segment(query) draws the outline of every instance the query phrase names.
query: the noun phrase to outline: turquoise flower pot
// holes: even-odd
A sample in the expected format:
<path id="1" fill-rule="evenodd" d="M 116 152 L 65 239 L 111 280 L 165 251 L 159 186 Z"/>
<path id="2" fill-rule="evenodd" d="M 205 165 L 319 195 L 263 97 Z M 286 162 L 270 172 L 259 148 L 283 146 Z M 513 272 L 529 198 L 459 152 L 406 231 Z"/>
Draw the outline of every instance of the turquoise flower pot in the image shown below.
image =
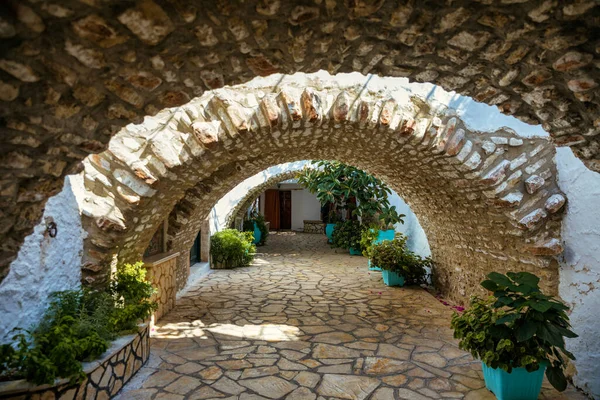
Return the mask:
<path id="1" fill-rule="evenodd" d="M 328 239 L 328 243 L 332 243 L 332 235 L 334 230 L 335 224 L 331 224 L 327 223 L 326 226 L 325 232 Z"/>
<path id="2" fill-rule="evenodd" d="M 393 229 L 389 229 L 391 230 L 379 230 L 377 240 L 376 238 L 375 243 L 380 243 L 385 240 L 394 240 L 395 234 L 395 230 Z"/>
<path id="3" fill-rule="evenodd" d="M 374 266 L 372 266 L 371 261 L 372 260 L 368 260 L 368 264 L 369 270 L 374 271 L 382 271 L 380 267 Z"/>
<path id="4" fill-rule="evenodd" d="M 259 228 L 258 227 L 256 222 L 254 222 L 254 229 L 253 233 L 254 237 L 253 244 L 255 244 L 255 245 L 259 243 L 262 237 L 262 234 Z"/>
<path id="5" fill-rule="evenodd" d="M 349 249 L 350 255 L 362 255 L 362 253 L 360 249 L 356 250 L 358 249 L 351 248 Z"/>
<path id="6" fill-rule="evenodd" d="M 382 274 L 384 282 L 387 286 L 403 286 L 405 282 L 404 277 L 400 275 L 395 272 L 387 270 L 382 270 Z"/>
<path id="7" fill-rule="evenodd" d="M 486 388 L 495 394 L 498 400 L 537 400 L 540 392 L 546 367 L 546 363 L 541 363 L 540 367 L 537 371 L 529 372 L 524 368 L 515 368 L 509 373 L 499 368 L 495 369 L 488 366 L 482 362 L 482 366 Z"/>

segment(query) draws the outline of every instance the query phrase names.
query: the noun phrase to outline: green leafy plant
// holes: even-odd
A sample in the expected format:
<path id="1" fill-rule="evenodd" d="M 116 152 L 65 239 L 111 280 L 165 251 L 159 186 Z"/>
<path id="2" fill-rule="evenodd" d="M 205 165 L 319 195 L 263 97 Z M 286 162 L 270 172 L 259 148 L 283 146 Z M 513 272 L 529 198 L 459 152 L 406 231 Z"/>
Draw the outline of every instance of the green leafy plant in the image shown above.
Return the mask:
<path id="1" fill-rule="evenodd" d="M 150 282 L 146 280 L 146 271 L 141 261 L 133 264 L 126 264 L 118 266 L 115 276 L 109 286 L 109 293 L 115 298 L 115 307 L 113 315 L 113 319 L 114 331 L 118 330 L 127 331 L 135 329 L 139 320 L 144 320 L 150 316 L 152 312 L 157 309 L 157 303 L 150 300 L 155 291 Z"/>
<path id="2" fill-rule="evenodd" d="M 226 229 L 212 235 L 211 240 L 211 256 L 212 260 L 211 267 L 216 269 L 223 268 L 232 268 L 246 266 L 250 264 L 254 258 L 256 247 L 252 244 L 253 238 L 253 232 L 243 232 L 233 229 Z"/>
<path id="3" fill-rule="evenodd" d="M 375 241 L 378 237 L 379 226 L 376 224 L 371 224 L 365 229 L 363 231 L 361 235 L 360 246 L 362 252 L 364 256 L 370 259 L 372 256 L 372 252 L 373 246 Z"/>
<path id="4" fill-rule="evenodd" d="M 335 210 L 330 210 L 326 218 L 326 223 L 331 224 L 336 224 L 339 222 L 343 221 L 339 214 L 339 211 Z"/>
<path id="5" fill-rule="evenodd" d="M 379 227 L 384 230 L 389 229 L 394 229 L 394 225 L 397 223 L 405 224 L 403 218 L 407 215 L 403 214 L 399 214 L 396 210 L 396 206 L 385 206 L 387 207 L 382 207 L 381 211 L 378 216 L 379 218 Z"/>
<path id="6" fill-rule="evenodd" d="M 85 378 L 81 362 L 96 359 L 108 348 L 109 341 L 113 340 L 121 332 L 134 329 L 140 319 L 146 319 L 157 306 L 149 299 L 155 291 L 145 278 L 146 272 L 141 262 L 134 264 L 126 264 L 117 267 L 117 272 L 111 280 L 107 291 L 93 291 L 88 289 L 65 291 L 53 293 L 50 298 L 50 304 L 38 326 L 29 330 L 22 330 L 13 337 L 14 343 L 0 346 L 0 380 L 24 378 L 36 384 L 52 384 L 57 377 L 69 378 L 72 382 L 79 382 Z"/>
<path id="7" fill-rule="evenodd" d="M 392 191 L 385 183 L 364 171 L 337 161 L 329 161 L 321 160 L 312 162 L 310 168 L 305 168 L 297 175 L 298 183 L 307 188 L 310 192 L 315 194 L 322 204 L 333 203 L 336 210 L 350 210 L 353 217 L 383 216 L 381 221 L 386 227 L 401 222 L 404 215 L 398 214 L 394 207 L 390 206 L 388 196 Z"/>
<path id="8" fill-rule="evenodd" d="M 510 373 L 513 368 L 523 367 L 531 372 L 539 369 L 542 364 L 547 364 L 546 375 L 549 381 L 558 391 L 566 390 L 567 382 L 564 372 L 566 365 L 566 359 L 576 359 L 571 353 L 566 350 L 564 338 L 578 337 L 571 329 L 567 313 L 568 307 L 551 297 L 542 293 L 539 287 L 539 277 L 527 272 L 508 272 L 506 275 L 494 272 L 487 275 L 488 279 L 480 284 L 485 288 L 493 292 L 493 296 L 483 299 L 475 296 L 471 299 L 470 308 L 462 314 L 455 314 L 452 319 L 451 326 L 454 330 L 454 337 L 460 339 L 459 346 L 481 360 L 491 368 L 500 368 Z"/>
<path id="9" fill-rule="evenodd" d="M 347 220 L 342 222 L 338 222 L 335 226 L 332 236 L 332 246 L 345 249 L 353 248 L 354 249 L 360 249 L 361 236 L 365 228 L 358 220 Z"/>
<path id="10" fill-rule="evenodd" d="M 422 257 L 409 250 L 406 246 L 407 236 L 397 232 L 394 240 L 387 240 L 373 245 L 370 253 L 372 264 L 377 266 L 384 270 L 392 271 L 404 277 L 406 284 L 422 284 L 427 283 L 427 272 L 426 268 L 431 268 L 433 263 L 430 257 Z"/>
<path id="11" fill-rule="evenodd" d="M 251 217 L 244 220 L 243 225 L 243 230 L 246 232 L 254 232 L 254 224 L 255 222 L 257 227 L 261 233 L 261 238 L 258 245 L 262 246 L 266 243 L 266 239 L 269 234 L 269 232 L 266 225 L 266 221 L 264 216 L 258 213 L 254 213 Z"/>

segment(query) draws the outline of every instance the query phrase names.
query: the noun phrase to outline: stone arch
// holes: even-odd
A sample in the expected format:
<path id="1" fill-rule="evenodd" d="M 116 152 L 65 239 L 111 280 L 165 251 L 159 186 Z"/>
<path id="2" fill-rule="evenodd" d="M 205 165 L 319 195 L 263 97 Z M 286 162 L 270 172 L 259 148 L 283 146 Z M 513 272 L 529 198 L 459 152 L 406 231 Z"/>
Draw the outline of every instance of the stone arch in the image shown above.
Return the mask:
<path id="1" fill-rule="evenodd" d="M 487 1 L 470 1 L 464 4 L 435 2 L 430 4 L 378 0 L 358 1 L 331 0 L 312 5 L 273 0 L 230 5 L 226 2 L 183 2 L 179 0 L 140 0 L 136 2 L 64 0 L 61 5 L 11 3 L 2 10 L 0 37 L 5 50 L 0 59 L 0 127 L 2 131 L 2 189 L 3 219 L 1 231 L 0 277 L 5 274 L 24 238 L 40 219 L 46 199 L 59 191 L 65 175 L 78 171 L 80 161 L 91 153 L 102 152 L 113 135 L 129 122 L 138 122 L 164 108 L 181 105 L 208 90 L 275 73 L 326 70 L 332 73 L 357 71 L 385 76 L 404 76 L 420 82 L 430 82 L 498 107 L 501 111 L 530 123 L 542 123 L 557 145 L 570 146 L 591 170 L 600 171 L 598 65 L 598 21 L 600 9 L 596 1 L 502 1 L 502 8 Z"/>
<path id="2" fill-rule="evenodd" d="M 288 171 L 271 177 L 263 183 L 253 188 L 246 194 L 228 214 L 225 223 L 227 227 L 234 223 L 236 217 L 242 216 L 244 212 L 259 195 L 265 190 L 280 182 L 294 178 L 298 173 L 298 171 Z"/>
<path id="3" fill-rule="evenodd" d="M 554 147 L 546 138 L 523 138 L 507 128 L 488 134 L 471 131 L 449 110 L 434 111 L 422 100 L 416 98 L 401 104 L 385 93 L 372 92 L 359 87 L 340 87 L 331 82 L 309 85 L 301 81 L 280 87 L 251 85 L 214 90 L 180 107 L 163 111 L 138 126 L 129 126 L 113 138 L 107 151 L 90 157 L 84 163 L 84 184 L 87 191 L 83 205 L 84 225 L 88 231 L 84 269 L 87 280 L 95 285 L 102 282 L 112 261 L 138 258 L 160 222 L 170 214 L 170 247 L 175 250 L 189 248 L 202 222 L 216 201 L 244 179 L 273 165 L 295 160 L 323 158 L 340 160 L 366 170 L 382 178 L 405 199 L 418 216 L 428 236 L 436 264 L 435 281 L 446 294 L 458 301 L 465 301 L 486 273 L 492 270 L 530 270 L 542 275 L 546 286 L 555 292 L 558 278 L 557 264 L 553 257 L 560 253 L 560 214 L 565 200 L 555 182 Z M 186 282 L 186 255 L 179 260 L 178 283 Z"/>

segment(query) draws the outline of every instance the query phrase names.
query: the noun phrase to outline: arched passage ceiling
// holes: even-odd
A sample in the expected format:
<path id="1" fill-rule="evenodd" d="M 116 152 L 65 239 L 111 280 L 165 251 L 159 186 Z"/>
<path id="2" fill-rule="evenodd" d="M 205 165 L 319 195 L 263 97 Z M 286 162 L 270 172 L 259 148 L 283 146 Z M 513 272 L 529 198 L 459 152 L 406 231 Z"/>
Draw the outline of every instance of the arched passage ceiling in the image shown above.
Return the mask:
<path id="1" fill-rule="evenodd" d="M 471 132 L 450 110 L 433 116 L 427 104 L 417 98 L 400 105 L 386 93 L 368 91 L 360 87 L 339 88 L 334 80 L 306 86 L 305 81 L 287 83 L 284 87 L 241 86 L 213 91 L 179 108 L 164 111 L 136 126 L 130 125 L 113 138 L 108 150 L 85 160 L 84 184 L 86 191 L 81 205 L 88 236 L 85 243 L 84 274 L 88 283 L 102 283 L 114 259 L 131 260 L 139 258 L 159 224 L 169 216 L 170 223 L 169 238 L 171 250 L 183 252 L 179 259 L 178 283 L 185 282 L 189 249 L 204 219 L 217 201 L 243 180 L 273 165 L 304 159 L 337 159 L 366 170 L 385 180 L 408 203 L 418 216 L 429 239 L 436 264 L 436 283 L 455 299 L 466 300 L 487 271 L 530 270 L 542 275 L 547 286 L 556 291 L 558 272 L 552 257 L 560 253 L 560 213 L 565 200 L 556 185 L 553 159 L 555 148 L 546 138 L 520 138 L 513 132 L 502 129 L 492 133 Z"/>
<path id="2" fill-rule="evenodd" d="M 524 121 L 542 123 L 558 145 L 572 145 L 576 154 L 593 170 L 600 171 L 598 62 L 600 6 L 593 0 L 535 0 L 421 1 L 339 0 L 318 1 L 304 4 L 277 0 L 263 0 L 258 2 L 157 0 L 66 0 L 59 2 L 10 2 L 0 10 L 0 130 L 0 174 L 1 223 L 0 272 L 15 258 L 23 239 L 40 219 L 46 199 L 60 190 L 64 175 L 78 170 L 79 161 L 89 154 L 102 151 L 112 136 L 123 126 L 166 108 L 182 104 L 210 89 L 246 81 L 257 75 L 324 69 L 332 73 L 355 71 L 427 81 L 496 106 Z"/>

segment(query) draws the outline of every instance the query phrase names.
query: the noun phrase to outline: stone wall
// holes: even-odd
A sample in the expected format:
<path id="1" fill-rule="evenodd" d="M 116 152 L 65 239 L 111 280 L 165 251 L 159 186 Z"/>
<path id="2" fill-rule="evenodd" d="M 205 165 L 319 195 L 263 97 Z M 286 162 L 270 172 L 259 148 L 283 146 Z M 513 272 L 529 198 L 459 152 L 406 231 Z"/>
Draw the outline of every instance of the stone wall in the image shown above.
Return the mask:
<path id="1" fill-rule="evenodd" d="M 478 284 L 489 271 L 526 270 L 540 275 L 546 287 L 556 294 L 558 282 L 556 255 L 561 253 L 560 234 L 561 209 L 566 200 L 556 185 L 553 145 L 545 138 L 522 138 L 508 128 L 489 133 L 472 132 L 451 110 L 433 110 L 424 99 L 413 97 L 400 102 L 386 92 L 372 92 L 362 87 L 338 87 L 335 79 L 328 81 L 295 80 L 277 87 L 256 84 L 212 91 L 180 108 L 163 111 L 140 126 L 131 126 L 116 135 L 107 151 L 84 161 L 86 200 L 82 205 L 85 227 L 90 235 L 85 244 L 84 274 L 87 282 L 101 285 L 115 256 L 123 260 L 138 258 L 158 225 L 169 212 L 169 251 L 181 251 L 177 267 L 177 284 L 180 288 L 187 278 L 189 258 L 187 252 L 207 215 L 216 202 L 240 182 L 272 165 L 303 159 L 337 159 L 366 170 L 381 178 L 403 197 L 419 217 L 429 239 L 436 267 L 435 280 L 441 290 L 456 301 L 463 302 L 478 289 Z"/>
<path id="2" fill-rule="evenodd" d="M 420 82 L 428 81 L 498 107 L 503 112 L 527 122 L 542 123 L 557 145 L 568 146 L 593 170 L 600 171 L 600 120 L 598 40 L 600 8 L 595 0 L 501 0 L 471 0 L 416 2 L 330 0 L 305 4 L 276 0 L 252 2 L 157 0 L 124 1 L 120 0 L 91 1 L 65 0 L 57 3 L 12 1 L 0 11 L 0 38 L 3 50 L 0 60 L 0 175 L 0 202 L 2 209 L 0 229 L 0 279 L 5 277 L 24 239 L 41 218 L 46 199 L 59 191 L 65 175 L 79 170 L 79 162 L 89 154 L 104 151 L 111 137 L 129 122 L 140 123 L 145 115 L 155 115 L 160 109 L 181 105 L 208 90 L 275 73 L 326 70 L 332 73 L 356 71 L 387 76 L 405 76 Z"/>
<path id="3" fill-rule="evenodd" d="M 148 325 L 144 325 L 137 334 L 119 338 L 114 341 L 106 353 L 99 360 L 82 364 L 87 377 L 81 384 L 71 385 L 66 378 L 58 381 L 53 385 L 34 386 L 22 380 L 18 381 L 0 382 L 0 400 L 42 400 L 108 399 L 116 395 L 119 391 L 144 364 L 148 360 L 150 349 L 149 329 Z"/>
<path id="4" fill-rule="evenodd" d="M 160 254 L 144 260 L 144 266 L 147 270 L 147 279 L 157 291 L 153 296 L 152 300 L 157 302 L 158 306 L 157 310 L 153 312 L 151 320 L 151 326 L 175 306 L 177 290 L 176 285 L 176 262 L 179 252 L 172 253 Z"/>

